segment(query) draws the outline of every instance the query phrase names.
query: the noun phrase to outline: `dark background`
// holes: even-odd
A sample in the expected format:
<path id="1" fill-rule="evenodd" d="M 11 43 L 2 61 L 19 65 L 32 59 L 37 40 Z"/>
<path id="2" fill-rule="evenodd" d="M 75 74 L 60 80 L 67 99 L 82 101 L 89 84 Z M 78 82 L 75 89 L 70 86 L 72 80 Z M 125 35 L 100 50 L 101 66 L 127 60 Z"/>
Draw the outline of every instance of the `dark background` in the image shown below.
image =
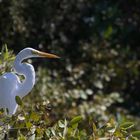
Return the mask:
<path id="1" fill-rule="evenodd" d="M 140 0 L 120 0 L 116 1 L 106 0 L 101 1 L 93 0 L 39 0 L 0 0 L 0 42 L 1 46 L 5 43 L 7 44 L 9 49 L 14 50 L 15 53 L 26 47 L 30 47 L 49 52 L 54 53 L 61 56 L 61 61 L 42 61 L 42 66 L 46 65 L 51 71 L 56 70 L 60 77 L 60 79 L 68 90 L 77 87 L 85 90 L 90 89 L 95 93 L 88 96 L 87 100 L 91 100 L 91 97 L 98 93 L 109 94 L 113 92 L 118 92 L 123 98 L 125 102 L 115 105 L 127 108 L 132 114 L 140 115 L 140 42 Z M 35 60 L 35 66 L 41 65 L 39 61 Z M 78 99 L 78 103 L 80 103 L 82 99 Z"/>

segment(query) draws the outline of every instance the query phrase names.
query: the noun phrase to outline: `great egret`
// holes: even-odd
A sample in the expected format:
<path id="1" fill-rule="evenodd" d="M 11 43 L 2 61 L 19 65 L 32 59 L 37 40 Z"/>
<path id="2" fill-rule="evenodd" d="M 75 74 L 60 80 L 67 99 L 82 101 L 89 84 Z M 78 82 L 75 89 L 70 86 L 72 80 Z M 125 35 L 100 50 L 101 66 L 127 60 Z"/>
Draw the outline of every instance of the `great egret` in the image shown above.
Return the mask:
<path id="1" fill-rule="evenodd" d="M 34 67 L 30 64 L 21 62 L 24 60 L 28 58 L 37 57 L 55 58 L 60 58 L 56 55 L 39 51 L 32 48 L 26 48 L 19 52 L 15 59 L 14 64 L 14 68 L 16 73 L 11 72 L 3 74 L 0 78 L 0 108 L 8 109 L 8 113 L 11 115 L 15 113 L 18 105 L 17 104 L 15 100 L 15 97 L 18 96 L 21 98 L 22 98 L 30 92 L 33 87 L 35 83 L 35 74 Z M 23 75 L 25 78 L 23 82 L 21 82 L 18 76 L 19 75 Z"/>

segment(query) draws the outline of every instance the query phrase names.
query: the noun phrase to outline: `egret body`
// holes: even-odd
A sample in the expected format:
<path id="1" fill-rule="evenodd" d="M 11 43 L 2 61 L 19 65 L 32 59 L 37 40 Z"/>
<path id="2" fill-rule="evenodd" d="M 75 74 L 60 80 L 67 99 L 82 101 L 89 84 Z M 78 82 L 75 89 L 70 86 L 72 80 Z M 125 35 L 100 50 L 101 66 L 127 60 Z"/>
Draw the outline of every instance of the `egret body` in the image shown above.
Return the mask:
<path id="1" fill-rule="evenodd" d="M 15 97 L 18 96 L 21 98 L 22 98 L 28 94 L 32 89 L 35 83 L 35 73 L 34 68 L 31 64 L 25 63 L 24 64 L 23 60 L 34 57 L 38 57 L 55 58 L 59 58 L 59 57 L 53 54 L 51 54 L 39 51 L 32 48 L 26 48 L 19 52 L 15 59 L 14 64 L 15 73 L 13 72 L 6 73 L 1 76 L 0 77 L 0 108 L 8 109 L 8 113 L 12 115 L 13 114 L 15 113 L 18 105 L 17 104 L 15 100 Z M 20 81 L 19 77 L 17 76 L 22 75 L 24 76 L 24 80 L 22 81 Z"/>

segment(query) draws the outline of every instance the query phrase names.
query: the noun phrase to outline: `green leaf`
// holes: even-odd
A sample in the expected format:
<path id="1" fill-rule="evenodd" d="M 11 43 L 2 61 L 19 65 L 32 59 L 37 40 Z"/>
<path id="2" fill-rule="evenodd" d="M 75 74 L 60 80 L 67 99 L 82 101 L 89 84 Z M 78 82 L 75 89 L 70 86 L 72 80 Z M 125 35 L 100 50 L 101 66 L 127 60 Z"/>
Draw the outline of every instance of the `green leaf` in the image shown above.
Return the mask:
<path id="1" fill-rule="evenodd" d="M 83 120 L 83 117 L 81 116 L 77 116 L 70 121 L 70 125 L 74 125 L 79 123 L 79 122 Z"/>
<path id="2" fill-rule="evenodd" d="M 133 127 L 134 127 L 134 123 L 132 122 L 125 122 L 123 123 L 119 126 L 123 129 L 129 129 Z"/>
<path id="3" fill-rule="evenodd" d="M 26 137 L 24 135 L 20 134 L 20 137 L 19 135 L 18 140 L 26 140 Z"/>
<path id="4" fill-rule="evenodd" d="M 39 135 L 43 135 L 44 131 L 43 132 L 43 128 L 39 128 L 39 126 L 36 130 L 37 134 Z"/>
<path id="5" fill-rule="evenodd" d="M 140 138 L 140 131 L 133 131 L 132 134 L 133 138 L 134 137 Z"/>
<path id="6" fill-rule="evenodd" d="M 30 120 L 31 119 L 36 122 L 39 121 L 40 117 L 36 112 L 32 112 L 30 116 Z"/>
<path id="7" fill-rule="evenodd" d="M 23 105 L 21 98 L 18 96 L 16 96 L 15 99 L 17 104 L 21 106 Z"/>
<path id="8" fill-rule="evenodd" d="M 104 37 L 107 39 L 112 35 L 113 29 L 111 25 L 109 26 L 108 26 L 104 33 Z"/>
<path id="9" fill-rule="evenodd" d="M 94 122 L 92 126 L 92 127 L 94 131 L 97 131 L 97 128 Z"/>
<path id="10" fill-rule="evenodd" d="M 26 126 L 27 128 L 31 128 L 32 127 L 32 123 L 30 122 L 26 122 Z"/>

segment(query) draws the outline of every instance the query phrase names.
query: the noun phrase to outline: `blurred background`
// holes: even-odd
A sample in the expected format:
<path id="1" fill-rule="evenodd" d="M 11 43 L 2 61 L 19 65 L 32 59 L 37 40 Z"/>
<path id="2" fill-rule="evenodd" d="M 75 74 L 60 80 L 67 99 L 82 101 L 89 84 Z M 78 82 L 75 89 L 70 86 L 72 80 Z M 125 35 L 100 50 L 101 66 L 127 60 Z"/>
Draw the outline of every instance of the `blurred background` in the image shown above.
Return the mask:
<path id="1" fill-rule="evenodd" d="M 30 47 L 59 55 L 62 59 L 56 60 L 32 59 L 32 62 L 35 67 L 37 74 L 36 85 L 28 97 L 25 97 L 25 105 L 28 106 L 44 101 L 50 103 L 54 120 L 65 117 L 70 118 L 81 113 L 85 118 L 92 117 L 96 120 L 107 120 L 111 114 L 115 116 L 122 114 L 138 118 L 140 115 L 140 45 L 139 41 L 140 35 L 140 1 L 138 0 L 99 1 L 95 0 L 31 0 L 0 0 L 0 46 L 6 43 L 9 50 L 16 54 L 22 49 L 26 47 Z"/>

